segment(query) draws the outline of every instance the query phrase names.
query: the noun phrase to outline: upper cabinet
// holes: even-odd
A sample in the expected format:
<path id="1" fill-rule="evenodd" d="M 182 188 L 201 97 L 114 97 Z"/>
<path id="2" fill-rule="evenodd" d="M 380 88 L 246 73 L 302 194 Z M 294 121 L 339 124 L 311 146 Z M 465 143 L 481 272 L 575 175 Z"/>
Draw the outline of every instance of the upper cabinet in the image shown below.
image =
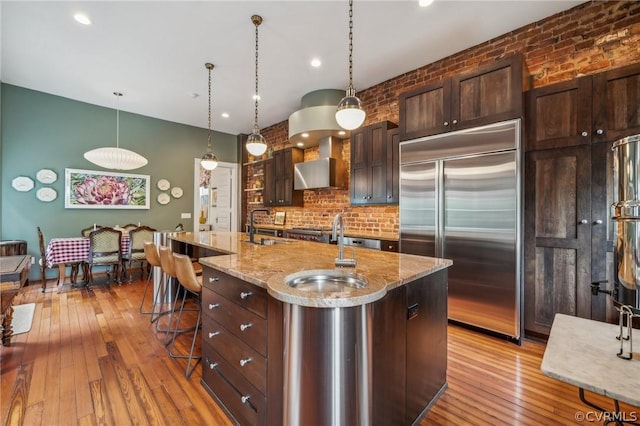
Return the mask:
<path id="1" fill-rule="evenodd" d="M 522 116 L 523 92 L 523 59 L 520 53 L 496 62 L 479 67 L 474 70 L 404 93 L 400 95 L 400 140 L 408 140 L 454 130 L 464 129 L 520 117 Z"/>
<path id="2" fill-rule="evenodd" d="M 393 166 L 393 156 L 394 150 L 392 144 L 394 138 L 389 138 L 389 131 L 398 126 L 391 122 L 385 121 L 360 128 L 351 132 L 350 144 L 351 154 L 351 185 L 350 189 L 352 205 L 386 204 L 397 203 L 397 189 L 393 189 L 393 182 L 397 186 L 398 178 L 393 179 L 393 173 L 398 173 L 397 167 Z M 396 149 L 396 160 L 398 160 L 397 147 Z M 388 185 L 392 185 L 389 189 Z"/>
<path id="3" fill-rule="evenodd" d="M 629 66 L 535 89 L 527 92 L 527 109 L 526 113 L 527 135 L 526 150 L 530 151 L 612 141 L 631 135 L 640 133 L 640 63 Z"/>
<path id="4" fill-rule="evenodd" d="M 282 150 L 274 151 L 272 159 L 268 160 L 265 166 L 265 181 L 264 202 L 265 206 L 303 206 L 303 191 L 296 191 L 293 189 L 294 183 L 294 164 L 304 161 L 304 155 L 303 150 L 296 148 L 288 148 Z"/>

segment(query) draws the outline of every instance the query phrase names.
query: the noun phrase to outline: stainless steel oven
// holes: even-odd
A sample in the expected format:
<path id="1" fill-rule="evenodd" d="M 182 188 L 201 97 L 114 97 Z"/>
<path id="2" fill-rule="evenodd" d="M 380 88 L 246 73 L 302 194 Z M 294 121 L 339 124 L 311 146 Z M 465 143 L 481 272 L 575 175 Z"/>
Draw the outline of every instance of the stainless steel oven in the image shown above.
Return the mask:
<path id="1" fill-rule="evenodd" d="M 311 241 L 325 243 L 330 243 L 331 230 L 323 228 L 292 228 L 285 230 L 284 236 L 287 238 L 306 241 Z"/>

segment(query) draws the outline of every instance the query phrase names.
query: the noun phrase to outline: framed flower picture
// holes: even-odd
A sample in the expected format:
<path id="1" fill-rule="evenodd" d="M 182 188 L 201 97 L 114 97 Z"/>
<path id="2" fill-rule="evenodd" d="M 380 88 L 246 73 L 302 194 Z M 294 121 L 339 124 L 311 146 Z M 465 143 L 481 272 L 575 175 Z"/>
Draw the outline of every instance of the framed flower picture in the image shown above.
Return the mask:
<path id="1" fill-rule="evenodd" d="M 150 209 L 150 175 L 142 175 L 73 169 L 66 168 L 65 173 L 65 208 L 112 209 Z"/>

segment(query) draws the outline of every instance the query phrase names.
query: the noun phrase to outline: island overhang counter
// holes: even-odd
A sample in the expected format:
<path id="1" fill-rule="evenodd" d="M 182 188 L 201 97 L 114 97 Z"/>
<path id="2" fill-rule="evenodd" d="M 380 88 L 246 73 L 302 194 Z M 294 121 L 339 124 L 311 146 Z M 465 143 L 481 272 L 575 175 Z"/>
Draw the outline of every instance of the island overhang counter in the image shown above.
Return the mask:
<path id="1" fill-rule="evenodd" d="M 235 232 L 202 232 L 198 233 L 173 233 L 169 236 L 173 250 L 197 257 L 203 266 L 202 385 L 240 424 L 290 424 L 305 417 L 289 418 L 301 407 L 291 407 L 291 395 L 287 398 L 287 388 L 291 388 L 291 373 L 300 372 L 295 380 L 303 380 L 319 363 L 307 356 L 294 362 L 286 356 L 302 335 L 309 340 L 312 325 L 306 323 L 298 328 L 298 338 L 292 339 L 287 326 L 292 306 L 303 307 L 309 318 L 336 310 L 339 318 L 353 310 L 368 312 L 362 327 L 353 328 L 355 338 L 346 338 L 342 349 L 352 350 L 347 342 L 357 347 L 357 333 L 370 336 L 365 342 L 371 353 L 368 363 L 369 381 L 356 383 L 358 396 L 369 392 L 370 411 L 357 419 L 357 424 L 412 424 L 420 419 L 446 387 L 447 268 L 452 264 L 450 260 L 356 248 L 346 252 L 357 260 L 355 268 L 335 268 L 334 263 L 338 251 L 336 246 L 311 242 L 270 238 L 271 245 L 249 244 L 247 234 Z M 311 270 L 334 271 L 362 276 L 368 284 L 364 287 L 331 292 L 300 290 L 285 284 L 285 278 Z M 310 346 L 318 349 L 335 344 L 335 339 L 324 332 L 326 326 L 317 326 L 315 332 L 322 338 Z M 314 416 L 321 425 L 324 410 L 320 403 Z M 351 423 L 354 418 L 344 418 L 343 424 Z M 363 318 L 359 313 L 344 318 Z M 301 406 L 307 413 L 313 405 Z"/>

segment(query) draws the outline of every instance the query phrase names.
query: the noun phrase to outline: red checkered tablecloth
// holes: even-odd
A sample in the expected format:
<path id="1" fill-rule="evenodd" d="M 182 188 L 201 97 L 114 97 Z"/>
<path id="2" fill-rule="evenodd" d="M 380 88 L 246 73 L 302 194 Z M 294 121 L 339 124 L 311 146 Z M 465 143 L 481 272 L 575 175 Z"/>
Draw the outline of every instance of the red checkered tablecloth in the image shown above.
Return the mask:
<path id="1" fill-rule="evenodd" d="M 88 257 L 90 247 L 89 238 L 81 237 L 73 237 L 69 238 L 52 238 L 49 242 L 46 249 L 46 258 L 47 266 L 51 268 L 55 265 L 66 263 L 72 263 L 82 261 L 86 261 Z M 128 235 L 123 235 L 121 239 L 121 251 L 123 255 L 127 253 L 130 243 L 130 239 Z"/>

